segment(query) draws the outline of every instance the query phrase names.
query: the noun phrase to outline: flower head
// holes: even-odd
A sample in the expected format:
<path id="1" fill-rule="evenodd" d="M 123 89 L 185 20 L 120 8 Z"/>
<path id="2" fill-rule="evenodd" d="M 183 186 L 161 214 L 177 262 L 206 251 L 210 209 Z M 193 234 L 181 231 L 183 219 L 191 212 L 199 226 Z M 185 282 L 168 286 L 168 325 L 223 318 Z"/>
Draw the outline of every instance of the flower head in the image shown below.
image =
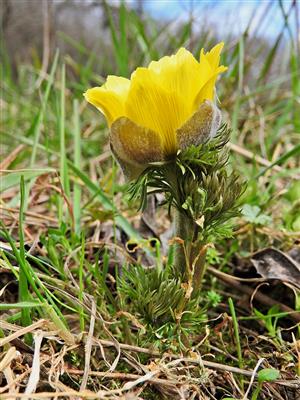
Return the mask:
<path id="1" fill-rule="evenodd" d="M 175 55 L 163 57 L 158 61 L 151 62 L 148 68 L 137 68 L 132 74 L 130 80 L 122 77 L 109 76 L 103 86 L 90 89 L 85 93 L 85 98 L 102 112 L 106 118 L 110 129 L 110 140 L 112 150 L 129 178 L 135 177 L 146 168 L 149 163 L 167 160 L 175 156 L 178 150 L 189 146 L 199 144 L 209 137 L 214 135 L 220 123 L 220 112 L 213 103 L 215 83 L 219 73 L 224 72 L 227 68 L 219 65 L 223 42 L 218 44 L 206 54 L 202 48 L 199 63 L 190 52 L 182 47 Z"/>

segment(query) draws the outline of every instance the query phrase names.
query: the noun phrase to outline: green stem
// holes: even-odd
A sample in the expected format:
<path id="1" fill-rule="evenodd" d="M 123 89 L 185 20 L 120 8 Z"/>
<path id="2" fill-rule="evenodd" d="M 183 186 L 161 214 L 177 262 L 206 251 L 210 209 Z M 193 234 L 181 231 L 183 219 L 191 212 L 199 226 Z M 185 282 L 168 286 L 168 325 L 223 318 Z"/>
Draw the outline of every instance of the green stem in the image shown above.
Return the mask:
<path id="1" fill-rule="evenodd" d="M 176 275 L 181 277 L 193 287 L 193 296 L 197 295 L 201 289 L 201 285 L 205 270 L 205 263 L 207 247 L 204 243 L 198 240 L 197 233 L 198 227 L 193 219 L 182 209 L 180 211 L 174 207 L 173 212 L 175 224 L 175 236 L 181 239 L 182 242 L 178 241 L 175 248 L 175 256 L 174 263 Z M 166 166 L 165 174 L 170 185 L 174 189 L 174 194 L 180 205 L 183 200 L 179 196 L 180 191 L 177 174 L 176 165 L 171 163 Z"/>
<path id="2" fill-rule="evenodd" d="M 194 296 L 198 294 L 201 288 L 203 279 L 206 269 L 206 256 L 208 245 L 206 245 L 200 242 L 194 242 L 192 251 L 190 259 L 192 261 L 190 261 L 193 267 L 193 294 Z"/>
<path id="3" fill-rule="evenodd" d="M 176 274 L 183 277 L 188 280 L 190 278 L 191 272 L 190 258 L 191 252 L 191 247 L 194 234 L 194 221 L 184 214 L 176 209 L 174 209 L 175 233 L 175 237 L 182 239 L 183 243 L 177 242 L 175 249 L 175 257 L 174 262 Z"/>
<path id="4" fill-rule="evenodd" d="M 184 277 L 188 282 L 192 282 L 193 292 L 193 297 L 200 291 L 203 278 L 205 271 L 205 262 L 207 249 L 207 245 L 206 245 L 196 239 L 195 240 L 196 226 L 193 220 L 184 213 L 174 209 L 175 219 L 175 235 L 184 241 L 176 244 L 174 265 L 175 265 L 176 274 Z"/>
<path id="5" fill-rule="evenodd" d="M 252 395 L 251 400 L 257 400 L 259 394 L 262 388 L 263 384 L 260 382 L 254 391 Z"/>

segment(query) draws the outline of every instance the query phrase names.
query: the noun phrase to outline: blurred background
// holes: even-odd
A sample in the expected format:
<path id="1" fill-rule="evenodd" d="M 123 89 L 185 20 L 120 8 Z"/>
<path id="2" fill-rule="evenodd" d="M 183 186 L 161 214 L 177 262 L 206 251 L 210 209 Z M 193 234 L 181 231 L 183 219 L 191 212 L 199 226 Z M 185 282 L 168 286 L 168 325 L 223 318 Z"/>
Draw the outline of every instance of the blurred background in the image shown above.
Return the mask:
<path id="1" fill-rule="evenodd" d="M 1 0 L 1 17 L 3 37 L 8 54 L 12 57 L 14 62 L 27 61 L 37 57 L 41 57 L 44 51 L 52 55 L 56 48 L 60 49 L 62 53 L 78 56 L 77 51 L 83 45 L 87 50 L 97 52 L 100 56 L 112 45 L 110 28 L 111 24 L 111 18 L 116 19 L 121 5 L 126 6 L 128 10 L 138 18 L 128 36 L 128 40 L 137 41 L 137 47 L 146 46 L 155 33 L 155 39 L 154 49 L 158 44 L 164 52 L 166 47 L 176 47 L 175 37 L 178 43 L 187 45 L 191 50 L 199 45 L 199 40 L 208 42 L 221 38 L 227 42 L 235 39 L 244 34 L 256 39 L 256 47 L 259 43 L 271 46 L 275 39 L 283 51 L 292 36 L 299 38 L 299 8 L 297 2 L 292 0 L 277 1 L 273 0 L 209 0 L 134 0 L 122 2 L 115 0 Z M 166 36 L 173 39 L 169 42 L 165 40 Z M 140 38 L 141 31 L 147 36 Z M 139 27 L 137 23 L 143 23 L 144 27 Z"/>

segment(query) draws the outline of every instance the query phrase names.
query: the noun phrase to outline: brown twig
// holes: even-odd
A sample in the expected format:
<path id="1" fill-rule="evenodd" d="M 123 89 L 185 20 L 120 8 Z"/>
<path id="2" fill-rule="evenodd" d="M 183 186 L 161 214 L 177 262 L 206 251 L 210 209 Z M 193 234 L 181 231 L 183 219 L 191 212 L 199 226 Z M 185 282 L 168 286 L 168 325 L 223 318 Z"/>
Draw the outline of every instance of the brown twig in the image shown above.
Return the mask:
<path id="1" fill-rule="evenodd" d="M 144 376 L 130 373 L 116 372 L 89 371 L 89 376 L 111 379 L 130 380 L 134 380 L 142 378 Z M 155 378 L 149 378 L 148 382 L 156 384 L 161 384 L 171 386 L 175 385 L 180 384 L 180 382 L 176 380 L 167 379 Z M 77 375 L 82 376 L 84 373 L 84 371 L 71 368 L 68 368 L 64 370 L 71 375 Z"/>
<path id="2" fill-rule="evenodd" d="M 172 359 L 180 359 L 184 362 L 195 364 L 201 364 L 205 367 L 213 369 L 221 370 L 229 372 L 236 373 L 251 377 L 253 372 L 234 367 L 200 359 L 201 358 L 183 358 L 178 355 L 169 353 L 171 354 L 165 354 Z M 123 350 L 131 351 L 151 355 L 149 356 L 161 357 L 162 354 L 159 352 L 144 348 L 136 346 L 124 344 L 120 344 L 120 349 Z M 108 340 L 98 339 L 98 340 L 102 345 L 104 347 L 115 347 L 114 343 Z"/>

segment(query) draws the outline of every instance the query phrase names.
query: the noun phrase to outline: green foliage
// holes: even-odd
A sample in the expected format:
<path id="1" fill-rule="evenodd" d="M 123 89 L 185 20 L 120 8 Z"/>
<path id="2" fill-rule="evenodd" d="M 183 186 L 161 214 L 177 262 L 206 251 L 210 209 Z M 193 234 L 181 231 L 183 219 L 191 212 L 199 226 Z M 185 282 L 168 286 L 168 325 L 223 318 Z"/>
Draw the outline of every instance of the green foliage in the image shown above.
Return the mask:
<path id="1" fill-rule="evenodd" d="M 300 201 L 296 201 L 298 202 L 295 202 L 286 214 L 285 217 L 285 223 L 288 229 L 292 231 L 299 232 L 300 230 Z"/>
<path id="2" fill-rule="evenodd" d="M 162 269 L 154 268 L 145 268 L 139 264 L 135 266 L 130 266 L 124 270 L 124 275 L 118 279 L 118 291 L 120 298 L 121 306 L 124 310 L 128 310 L 146 326 L 147 336 L 148 341 L 151 336 L 154 341 L 162 338 L 170 342 L 177 339 L 180 344 L 183 337 L 197 332 L 206 317 L 206 309 L 200 307 L 199 297 L 189 300 L 188 288 L 179 278 L 175 278 L 171 267 Z M 216 304 L 220 300 L 210 295 L 210 304 Z"/>
<path id="3" fill-rule="evenodd" d="M 222 299 L 222 297 L 216 292 L 212 290 L 208 291 L 206 296 L 208 303 L 212 305 L 212 307 L 217 307 L 221 301 Z"/>
<path id="4" fill-rule="evenodd" d="M 295 182 L 291 182 L 285 195 L 286 198 L 292 203 L 298 201 L 300 198 L 300 181 L 293 181 Z"/>
<path id="5" fill-rule="evenodd" d="M 259 393 L 261 392 L 262 388 L 264 382 L 273 382 L 277 380 L 280 376 L 280 372 L 278 370 L 271 368 L 266 368 L 261 370 L 260 370 L 257 375 L 258 375 L 258 384 L 251 397 L 251 400 L 257 400 L 258 398 Z"/>
<path id="6" fill-rule="evenodd" d="M 210 265 L 220 265 L 221 263 L 221 259 L 220 254 L 216 248 L 212 246 L 211 246 L 207 249 L 207 253 L 206 257 L 207 261 Z"/>
<path id="7" fill-rule="evenodd" d="M 255 315 L 259 317 L 261 322 L 262 322 L 271 338 L 273 339 L 275 344 L 276 344 L 279 348 L 282 343 L 283 342 L 280 329 L 278 325 L 280 318 L 284 317 L 286 315 L 283 313 L 279 313 L 279 306 L 277 305 L 273 305 L 275 306 L 270 307 L 267 312 L 268 313 L 264 314 L 257 309 L 254 309 L 254 311 Z"/>
<path id="8" fill-rule="evenodd" d="M 284 216 L 284 221 L 287 228 L 287 229 L 298 232 L 300 231 L 300 182 L 298 181 L 294 181 L 296 182 L 292 182 L 286 193 L 284 197 L 290 202 L 290 204 Z"/>
<path id="9" fill-rule="evenodd" d="M 196 223 L 202 240 L 207 240 L 213 233 L 214 237 L 225 237 L 231 233 L 226 224 L 229 219 L 239 214 L 239 207 L 237 203 L 245 188 L 237 173 L 233 172 L 229 173 L 226 167 L 228 160 L 228 151 L 225 146 L 229 139 L 230 131 L 224 124 L 219 130 L 215 138 L 197 146 L 191 146 L 185 150 L 178 153 L 176 159 L 161 163 L 153 163 L 149 168 L 145 170 L 137 180 L 131 184 L 129 190 L 132 199 L 138 199 L 140 203 L 140 208 L 145 209 L 147 202 L 147 194 L 152 193 L 163 193 L 169 210 L 174 207 Z"/>
<path id="10" fill-rule="evenodd" d="M 278 370 L 271 368 L 265 368 L 267 369 L 263 369 L 258 372 L 258 381 L 261 382 L 271 382 L 276 380 L 279 379 L 280 375 L 280 373 Z"/>
<path id="11" fill-rule="evenodd" d="M 261 207 L 259 207 L 255 205 L 253 206 L 249 204 L 244 204 L 242 210 L 242 214 L 245 220 L 250 223 L 256 225 L 268 225 L 273 220 L 270 216 L 263 214 L 260 208 Z"/>

